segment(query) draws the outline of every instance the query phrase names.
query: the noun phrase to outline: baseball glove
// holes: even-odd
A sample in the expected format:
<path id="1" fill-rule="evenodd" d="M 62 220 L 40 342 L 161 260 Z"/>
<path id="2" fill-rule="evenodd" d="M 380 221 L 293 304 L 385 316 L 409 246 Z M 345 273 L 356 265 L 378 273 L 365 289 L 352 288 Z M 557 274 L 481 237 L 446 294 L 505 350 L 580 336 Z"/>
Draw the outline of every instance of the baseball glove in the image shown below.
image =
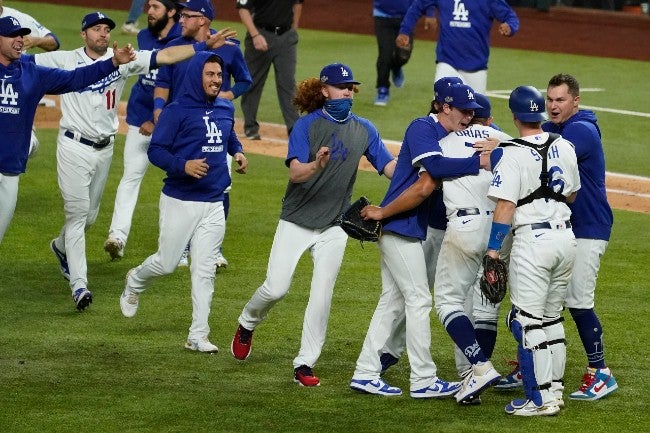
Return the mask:
<path id="1" fill-rule="evenodd" d="M 349 208 L 339 216 L 337 222 L 346 233 L 352 238 L 363 241 L 377 242 L 381 234 L 381 222 L 372 220 L 365 220 L 361 217 L 360 212 L 364 207 L 371 204 L 367 198 L 363 196 L 349 206 Z"/>
<path id="2" fill-rule="evenodd" d="M 483 258 L 483 273 L 480 280 L 480 288 L 483 297 L 485 297 L 490 303 L 495 304 L 499 303 L 504 299 L 506 292 L 506 288 L 508 277 L 507 267 L 503 260 L 493 258 L 486 254 Z"/>

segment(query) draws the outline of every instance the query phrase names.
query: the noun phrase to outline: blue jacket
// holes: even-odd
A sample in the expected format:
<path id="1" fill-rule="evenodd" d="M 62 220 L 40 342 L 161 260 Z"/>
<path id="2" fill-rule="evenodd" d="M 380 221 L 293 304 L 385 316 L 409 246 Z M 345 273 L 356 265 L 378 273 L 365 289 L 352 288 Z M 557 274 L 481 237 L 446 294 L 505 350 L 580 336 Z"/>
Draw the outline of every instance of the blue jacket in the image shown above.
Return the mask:
<path id="1" fill-rule="evenodd" d="M 148 152 L 150 162 L 167 172 L 162 192 L 168 196 L 185 201 L 218 202 L 223 200 L 225 190 L 231 183 L 226 157 L 226 153 L 233 155 L 244 150 L 234 131 L 234 106 L 230 101 L 220 98 L 211 101 L 206 98 L 202 82 L 202 73 L 205 62 L 212 53 L 204 51 L 197 53 L 188 61 L 186 77 L 179 89 L 177 100 L 165 107 L 154 130 Z M 207 158 L 208 174 L 199 180 L 184 173 L 186 160 Z"/>
<path id="2" fill-rule="evenodd" d="M 412 34 L 417 21 L 429 9 L 433 6 L 438 10 L 440 31 L 436 48 L 436 62 L 447 63 L 456 69 L 471 72 L 487 69 L 490 48 L 489 37 L 494 19 L 509 24 L 513 35 L 518 31 L 519 25 L 518 17 L 505 0 L 461 0 L 457 2 L 453 0 L 415 0 L 404 18 L 399 32 L 405 34 Z"/>
<path id="3" fill-rule="evenodd" d="M 129 125 L 137 126 L 138 127 L 147 121 L 153 121 L 153 96 L 158 69 L 153 69 L 147 74 L 140 75 L 137 82 L 133 85 L 128 102 L 126 121 Z M 170 30 L 165 38 L 159 39 L 147 29 L 140 30 L 137 37 L 139 50 L 159 50 L 163 48 L 172 40 L 181 35 L 181 27 L 177 22 Z"/>
<path id="4" fill-rule="evenodd" d="M 7 66 L 0 64 L 0 173 L 16 175 L 25 172 L 30 144 L 31 132 L 37 106 L 42 97 L 46 94 L 61 94 L 80 90 L 104 78 L 117 70 L 110 59 L 93 63 L 92 65 L 70 71 L 50 68 L 36 65 L 32 55 L 22 55 L 19 59 L 14 61 Z"/>
<path id="5" fill-rule="evenodd" d="M 595 114 L 588 110 L 580 110 L 564 123 L 557 125 L 547 121 L 542 126 L 543 131 L 558 133 L 574 145 L 578 163 L 581 188 L 574 203 L 568 204 L 572 212 L 571 219 L 574 234 L 578 238 L 609 240 L 613 223 L 613 216 L 610 205 L 607 200 L 605 182 L 605 160 L 600 131 Z"/>

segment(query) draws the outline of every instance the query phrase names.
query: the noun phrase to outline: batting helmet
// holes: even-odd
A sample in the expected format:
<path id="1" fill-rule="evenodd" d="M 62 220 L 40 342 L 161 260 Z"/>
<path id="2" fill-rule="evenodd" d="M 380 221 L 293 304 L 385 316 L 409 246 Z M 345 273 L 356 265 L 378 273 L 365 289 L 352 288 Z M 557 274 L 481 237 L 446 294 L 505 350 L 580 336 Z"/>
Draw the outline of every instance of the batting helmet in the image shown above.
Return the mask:
<path id="1" fill-rule="evenodd" d="M 519 86 L 511 92 L 509 99 L 509 108 L 516 118 L 524 122 L 540 122 L 548 119 L 545 109 L 545 98 L 538 89 L 532 86 Z"/>

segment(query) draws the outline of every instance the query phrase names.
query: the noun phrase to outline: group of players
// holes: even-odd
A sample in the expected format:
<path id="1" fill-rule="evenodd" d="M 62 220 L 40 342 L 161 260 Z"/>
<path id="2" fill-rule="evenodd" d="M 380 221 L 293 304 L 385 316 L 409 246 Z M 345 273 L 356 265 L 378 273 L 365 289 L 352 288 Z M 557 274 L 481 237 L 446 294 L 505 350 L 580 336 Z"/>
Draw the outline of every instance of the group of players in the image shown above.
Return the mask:
<path id="1" fill-rule="evenodd" d="M 365 209 L 365 217 L 384 221 L 384 234 L 379 244 L 382 255 L 382 293 L 349 387 L 369 394 L 400 395 L 402 391 L 385 383 L 381 376 L 407 349 L 411 366 L 411 397 L 420 398 L 455 396 L 460 404 L 478 404 L 482 391 L 492 384 L 505 389 L 523 385 L 527 399 L 510 402 L 505 411 L 516 415 L 554 415 L 563 404 L 564 340 L 561 311 L 566 304 L 577 326 L 590 363 L 581 388 L 569 397 L 593 401 L 617 390 L 617 384 L 603 360 L 602 329 L 593 308 L 598 267 L 611 231 L 612 218 L 604 190 L 604 157 L 594 113 L 578 109 L 579 86 L 573 77 L 560 74 L 549 81 L 547 99 L 530 86 L 517 87 L 510 97 L 510 107 L 522 140 L 511 139 L 491 124 L 489 100 L 455 78 L 438 79 L 430 115 L 414 120 L 407 130 L 398 161 L 388 156 L 373 126 L 350 112 L 357 83 L 347 65 L 326 65 L 315 84 L 301 93 L 325 95 L 320 105 L 305 97 L 302 109 L 314 117 L 299 122 L 289 138 L 290 185 L 303 184 L 313 188 L 340 184 L 342 163 L 351 182 L 330 209 L 337 210 L 349 202 L 356 167 L 329 143 L 336 130 L 339 147 L 353 142 L 361 124 L 367 146 L 358 156 L 364 154 L 392 181 L 382 205 Z M 210 1 L 192 0 L 180 5 L 168 0 L 149 0 L 149 28 L 139 33 L 137 57 L 131 48 L 110 50 L 109 38 L 115 23 L 99 11 L 84 16 L 81 28 L 85 46 L 75 51 L 55 51 L 32 56 L 27 63 L 75 71 L 47 79 L 41 71 L 42 88 L 29 99 L 32 106 L 46 93 L 63 93 L 61 126 L 57 144 L 57 171 L 67 220 L 60 234 L 50 245 L 71 288 L 76 307 L 82 311 L 93 301 L 87 282 L 84 232 L 96 219 L 111 160 L 117 124 L 116 107 L 128 75 L 141 75 L 129 99 L 125 168 L 105 249 L 114 259 L 123 255 L 139 185 L 148 164 L 147 150 L 160 110 L 183 89 L 182 80 L 194 52 L 209 49 L 219 53 L 221 70 L 220 97 L 230 101 L 246 91 L 252 82 L 238 46 L 227 40 L 231 31 L 209 32 L 214 13 Z M 237 359 L 249 357 L 254 327 L 264 319 L 269 308 L 287 293 L 295 263 L 282 274 L 274 264 L 285 262 L 287 249 L 295 251 L 296 260 L 309 248 L 315 259 L 314 281 L 325 277 L 316 271 L 317 255 L 329 271 L 340 268 L 345 241 L 338 228 L 297 211 L 311 197 L 289 187 L 270 260 L 267 280 L 243 310 L 231 349 Z M 508 325 L 518 343 L 518 369 L 502 379 L 489 361 L 496 339 L 497 306 L 488 305 L 475 296 L 481 257 L 486 253 L 510 258 L 512 311 L 508 315 Z M 306 313 L 301 352 L 294 362 L 294 380 L 304 386 L 320 385 L 312 370 L 323 344 L 336 273 L 311 292 L 323 298 L 311 300 Z M 430 352 L 429 315 L 434 287 L 434 302 L 438 316 L 458 348 L 457 363 L 461 383 L 439 380 Z M 0 193 L 15 205 L 19 174 L 25 170 L 28 150 L 26 145 L 17 151 L 15 161 L 2 157 Z M 202 314 L 201 326 L 191 328 L 186 347 L 207 353 L 218 350 L 207 339 L 210 296 L 193 307 Z M 3 47 L 9 39 L 13 55 L 25 48 L 16 41 L 30 33 L 14 18 L 3 18 L 0 25 Z M 131 273 L 120 302 L 126 317 L 136 314 L 138 292 L 146 283 Z M 172 261 L 176 264 L 189 237 L 176 243 Z M 227 184 L 222 186 L 223 213 L 227 216 Z M 431 227 L 447 226 L 443 236 L 431 236 Z M 237 146 L 232 150 L 241 168 L 246 162 Z M 272 284 L 277 289 L 271 300 L 262 296 Z M 0 217 L 2 236 L 12 215 Z M 296 234 L 305 238 L 303 249 L 296 251 Z M 313 143 L 310 131 L 329 138 Z M 20 125 L 30 131 L 33 114 Z M 88 75 L 72 85 L 83 73 L 82 65 L 88 65 Z M 292 245 L 280 246 L 280 238 L 288 239 Z M 546 183 L 540 183 L 539 172 L 546 174 Z M 25 143 L 25 131 L 16 143 Z M 88 86 L 92 92 L 78 92 Z"/>

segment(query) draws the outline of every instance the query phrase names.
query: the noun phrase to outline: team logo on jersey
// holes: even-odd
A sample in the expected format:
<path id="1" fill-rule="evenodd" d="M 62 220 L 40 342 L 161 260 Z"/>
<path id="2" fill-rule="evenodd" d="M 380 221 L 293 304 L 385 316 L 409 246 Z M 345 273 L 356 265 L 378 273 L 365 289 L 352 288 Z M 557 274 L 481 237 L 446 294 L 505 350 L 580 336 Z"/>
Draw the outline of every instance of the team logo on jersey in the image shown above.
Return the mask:
<path id="1" fill-rule="evenodd" d="M 99 81 L 90 85 L 83 89 L 77 92 L 82 93 L 88 91 L 92 92 L 96 92 L 101 94 L 105 93 L 106 89 L 121 78 L 121 75 L 119 71 L 114 71 L 113 73 Z"/>
<path id="2" fill-rule="evenodd" d="M 222 132 L 218 128 L 216 122 L 210 120 L 209 116 L 205 116 L 201 118 L 203 119 L 206 127 L 206 133 L 207 143 L 214 144 L 212 143 L 222 144 Z M 220 146 L 222 151 L 224 149 Z"/>
<path id="3" fill-rule="evenodd" d="M 342 140 L 338 138 L 336 133 L 333 133 L 330 148 L 330 160 L 336 160 L 345 161 L 349 152 Z"/>
<path id="4" fill-rule="evenodd" d="M 450 22 L 450 26 L 452 27 L 471 28 L 471 23 L 469 19 L 469 12 L 465 6 L 462 0 L 454 0 L 453 18 Z"/>
<path id="5" fill-rule="evenodd" d="M 6 79 L 0 79 L 0 113 L 19 114 L 20 110 L 17 106 L 18 104 L 17 100 L 19 95 L 14 89 L 12 83 L 6 83 Z"/>
<path id="6" fill-rule="evenodd" d="M 533 112 L 537 112 L 539 111 L 539 107 L 535 102 L 535 101 L 531 99 L 530 104 L 530 111 Z"/>

